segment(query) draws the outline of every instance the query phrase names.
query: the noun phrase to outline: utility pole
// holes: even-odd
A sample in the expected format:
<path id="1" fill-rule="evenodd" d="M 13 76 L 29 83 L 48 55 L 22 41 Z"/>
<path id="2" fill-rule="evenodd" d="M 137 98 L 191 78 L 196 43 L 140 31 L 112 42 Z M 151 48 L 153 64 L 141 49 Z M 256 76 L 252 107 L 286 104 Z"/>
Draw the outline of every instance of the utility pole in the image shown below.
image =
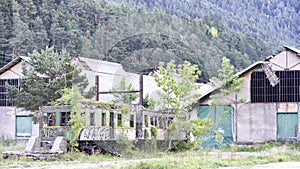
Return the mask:
<path id="1" fill-rule="evenodd" d="M 139 93 L 139 105 L 137 109 L 135 110 L 136 112 L 136 138 L 141 138 L 143 135 L 142 127 L 143 115 L 141 108 L 143 105 L 143 75 L 144 74 L 140 73 L 139 80 L 139 90 L 125 91 L 101 91 L 100 93 L 99 88 L 99 77 L 97 74 L 95 77 L 96 95 L 96 101 L 99 101 L 99 94 L 104 94 L 121 93 Z"/>

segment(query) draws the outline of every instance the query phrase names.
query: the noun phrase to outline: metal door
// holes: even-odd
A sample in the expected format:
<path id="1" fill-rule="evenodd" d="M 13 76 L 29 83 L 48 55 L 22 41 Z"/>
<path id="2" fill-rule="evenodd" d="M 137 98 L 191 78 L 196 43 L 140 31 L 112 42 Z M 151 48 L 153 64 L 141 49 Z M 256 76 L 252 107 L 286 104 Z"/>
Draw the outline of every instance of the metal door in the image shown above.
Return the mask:
<path id="1" fill-rule="evenodd" d="M 16 134 L 18 139 L 26 139 L 30 137 L 32 133 L 32 118 L 28 116 L 16 116 Z"/>
<path id="2" fill-rule="evenodd" d="M 283 113 L 279 112 L 281 113 L 277 113 L 277 139 L 284 139 L 292 137 L 296 137 L 297 136 L 298 120 L 298 115 L 295 111 L 295 113 Z"/>

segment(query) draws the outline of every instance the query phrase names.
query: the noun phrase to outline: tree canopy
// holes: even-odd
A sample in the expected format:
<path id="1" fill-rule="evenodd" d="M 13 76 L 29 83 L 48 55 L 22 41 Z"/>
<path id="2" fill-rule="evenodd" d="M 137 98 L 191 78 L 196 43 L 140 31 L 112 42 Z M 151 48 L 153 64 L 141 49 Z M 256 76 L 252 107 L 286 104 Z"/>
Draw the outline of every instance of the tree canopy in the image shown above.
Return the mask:
<path id="1" fill-rule="evenodd" d="M 196 83 L 197 79 L 199 78 L 200 72 L 197 65 L 194 65 L 188 62 L 178 65 L 174 64 L 174 60 L 165 64 L 160 64 L 159 70 L 154 74 L 155 80 L 157 84 L 163 91 L 159 93 L 160 99 L 159 101 L 161 109 L 163 112 L 172 114 L 174 116 L 172 121 L 168 129 L 168 136 L 170 140 L 175 136 L 178 137 L 184 137 L 189 138 L 191 132 L 194 136 L 198 136 L 208 131 L 208 129 L 210 126 L 210 121 L 207 119 L 201 120 L 197 119 L 191 120 L 190 117 L 190 112 L 193 103 L 195 103 L 200 96 L 198 92 L 200 85 Z M 170 146 L 171 140 L 169 144 L 169 149 Z M 185 135 L 181 135 L 182 132 Z"/>
<path id="2" fill-rule="evenodd" d="M 58 52 L 66 51 L 73 57 L 81 56 L 105 60 L 111 60 L 121 63 L 126 70 L 135 73 L 151 68 L 157 68 L 160 62 L 167 62 L 174 59 L 176 64 L 181 64 L 187 61 L 198 65 L 202 72 L 202 82 L 217 75 L 216 71 L 221 65 L 221 58 L 226 55 L 238 71 L 248 66 L 253 62 L 262 59 L 271 53 L 271 46 L 278 46 L 282 44 L 282 39 L 277 39 L 277 36 L 270 36 L 277 34 L 278 30 L 270 32 L 265 31 L 275 27 L 267 27 L 263 33 L 257 27 L 269 25 L 269 21 L 265 16 L 261 16 L 261 22 L 255 28 L 243 25 L 251 25 L 249 20 L 242 14 L 243 18 L 234 20 L 229 17 L 217 19 L 221 16 L 232 16 L 228 13 L 222 14 L 228 10 L 219 10 L 220 8 L 229 9 L 234 7 L 242 11 L 249 11 L 240 9 L 246 8 L 245 3 L 234 3 L 230 6 L 220 1 L 190 1 L 186 2 L 178 1 L 167 2 L 157 1 L 154 6 L 152 1 L 125 0 L 121 3 L 116 3 L 111 1 L 83 0 L 76 1 L 72 0 L 60 0 L 38 1 L 28 0 L 24 1 L 14 0 L 4 0 L 0 7 L 0 24 L 0 37 L 1 65 L 5 64 L 14 57 L 22 55 L 27 56 L 35 50 L 39 52 L 51 46 Z M 272 7 L 272 9 L 284 5 L 283 10 L 292 3 L 286 3 L 279 5 L 264 3 L 263 9 Z M 280 22 L 281 26 L 289 30 L 295 30 L 294 24 Z M 250 2 L 248 8 L 252 10 L 259 6 Z M 288 32 L 293 41 L 297 36 Z M 292 16 L 299 16 L 294 13 L 300 11 L 290 11 Z M 243 31 L 248 28 L 255 32 Z M 146 4 L 146 8 L 136 4 Z M 269 45 L 270 41 L 277 45 Z M 151 3 L 154 7 L 150 8 Z M 264 39 L 260 38 L 269 37 Z"/>

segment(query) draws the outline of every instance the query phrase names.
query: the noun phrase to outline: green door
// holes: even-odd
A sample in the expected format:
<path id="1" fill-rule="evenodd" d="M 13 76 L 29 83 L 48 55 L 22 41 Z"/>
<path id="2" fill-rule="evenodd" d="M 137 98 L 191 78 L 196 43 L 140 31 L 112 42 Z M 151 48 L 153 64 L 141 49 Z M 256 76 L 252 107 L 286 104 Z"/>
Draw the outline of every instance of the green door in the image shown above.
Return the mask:
<path id="1" fill-rule="evenodd" d="M 298 114 L 296 113 L 277 113 L 277 138 L 280 139 L 284 139 L 290 137 L 295 137 L 297 136 L 298 120 Z"/>
<path id="2" fill-rule="evenodd" d="M 201 146 L 205 148 L 219 148 L 226 145 L 227 146 L 233 143 L 233 132 L 232 134 L 233 127 L 232 129 L 233 123 L 233 111 L 232 107 L 228 106 L 213 106 L 201 105 L 198 110 L 198 114 L 197 115 L 199 119 L 202 119 L 207 118 L 211 120 L 213 126 L 209 132 L 202 136 L 201 136 L 197 138 L 201 140 Z M 224 139 L 221 144 L 218 140 L 218 136 L 217 138 L 215 131 L 219 131 L 217 132 L 224 137 Z"/>
<path id="3" fill-rule="evenodd" d="M 16 131 L 17 135 L 21 133 L 23 133 L 30 134 L 31 136 L 32 130 L 32 121 L 31 117 L 27 116 L 17 116 L 16 119 Z"/>

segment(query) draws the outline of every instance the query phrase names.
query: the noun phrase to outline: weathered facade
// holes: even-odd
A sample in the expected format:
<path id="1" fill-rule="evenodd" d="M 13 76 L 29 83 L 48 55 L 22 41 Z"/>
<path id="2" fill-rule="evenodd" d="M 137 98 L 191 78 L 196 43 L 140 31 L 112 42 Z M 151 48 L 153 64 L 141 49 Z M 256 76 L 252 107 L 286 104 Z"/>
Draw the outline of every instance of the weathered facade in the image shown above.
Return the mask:
<path id="1" fill-rule="evenodd" d="M 32 112 L 25 111 L 21 109 L 18 109 L 11 104 L 7 96 L 5 85 L 7 83 L 17 86 L 19 85 L 19 80 L 25 76 L 22 73 L 22 60 L 29 66 L 28 62 L 29 58 L 27 57 L 17 57 L 0 69 L 0 138 L 11 139 L 28 139 L 32 136 L 39 135 L 39 124 L 33 124 L 31 116 Z M 97 92 L 108 92 L 111 88 L 120 83 L 122 77 L 126 78 L 127 85 L 130 82 L 136 90 L 140 90 L 140 78 L 138 74 L 136 74 L 125 72 L 121 64 L 93 59 L 80 57 L 74 60 L 75 64 L 82 69 L 82 73 L 87 77 L 89 84 L 88 88 L 90 87 L 97 86 Z M 143 96 L 149 95 L 151 97 L 157 97 L 157 93 L 156 93 L 159 88 L 156 84 L 152 76 L 143 75 L 143 79 L 144 83 L 143 88 Z M 94 100 L 98 101 L 110 101 L 114 99 L 113 94 L 95 94 Z M 139 102 L 138 98 L 135 103 Z"/>
<path id="2" fill-rule="evenodd" d="M 30 138 L 30 136 L 34 135 L 38 135 L 38 125 L 33 123 L 30 114 L 33 113 L 26 111 L 17 108 L 11 105 L 7 96 L 5 85 L 7 82 L 11 85 L 18 86 L 19 84 L 19 79 L 23 78 L 22 69 L 22 60 L 26 62 L 28 58 L 26 57 L 19 57 L 14 59 L 6 65 L 0 69 L 0 138 L 11 139 L 16 139 L 14 138 L 22 139 L 26 139 Z"/>
<path id="3" fill-rule="evenodd" d="M 245 78 L 242 84 L 243 89 L 240 92 L 232 94 L 223 100 L 227 104 L 231 105 L 233 111 L 230 113 L 233 141 L 238 143 L 253 142 L 261 142 L 273 140 L 295 140 L 299 138 L 300 134 L 299 130 L 300 96 L 300 50 L 286 46 L 285 45 L 283 50 L 276 54 L 268 57 L 264 61 L 257 62 L 237 74 L 237 76 Z M 203 107 L 208 106 L 209 96 L 217 90 L 212 90 L 203 96 L 194 107 L 193 112 L 193 116 L 203 117 Z M 243 103 L 237 103 L 236 101 L 243 98 L 247 101 Z M 216 114 L 222 114 L 224 111 L 220 111 Z M 231 100 L 230 102 L 226 102 L 225 100 Z"/>

